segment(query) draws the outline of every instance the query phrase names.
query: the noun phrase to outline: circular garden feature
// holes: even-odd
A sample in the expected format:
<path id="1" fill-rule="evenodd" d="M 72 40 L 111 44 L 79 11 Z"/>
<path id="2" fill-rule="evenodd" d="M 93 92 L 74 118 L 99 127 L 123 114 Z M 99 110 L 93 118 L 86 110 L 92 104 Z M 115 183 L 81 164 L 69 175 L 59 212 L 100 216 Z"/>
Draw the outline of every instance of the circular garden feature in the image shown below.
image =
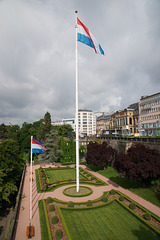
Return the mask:
<path id="1" fill-rule="evenodd" d="M 65 189 L 64 189 L 63 193 L 68 196 L 73 197 L 82 197 L 90 195 L 93 191 L 92 190 L 92 189 L 86 186 L 80 186 L 79 188 L 79 192 L 76 191 L 76 186 L 71 186 L 73 187 L 69 187 Z"/>

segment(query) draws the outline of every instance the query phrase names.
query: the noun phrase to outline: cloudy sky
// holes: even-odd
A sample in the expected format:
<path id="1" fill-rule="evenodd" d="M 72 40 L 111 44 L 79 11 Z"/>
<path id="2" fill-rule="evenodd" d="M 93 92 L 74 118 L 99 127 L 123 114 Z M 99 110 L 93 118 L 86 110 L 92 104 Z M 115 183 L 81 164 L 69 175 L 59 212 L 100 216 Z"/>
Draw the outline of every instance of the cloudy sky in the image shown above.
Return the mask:
<path id="1" fill-rule="evenodd" d="M 89 29 L 94 35 L 100 43 L 105 52 L 105 56 L 101 55 L 95 54 L 93 49 L 81 43 L 78 43 L 79 73 L 79 108 L 85 108 L 90 109 L 96 112 L 100 111 L 105 112 L 113 111 L 123 109 L 133 103 L 138 102 L 142 95 L 151 95 L 160 91 L 160 0 L 103 0 L 99 1 L 95 0 L 32 0 L 0 0 L 0 123 L 10 124 L 9 123 L 21 125 L 24 121 L 33 122 L 43 118 L 46 112 L 50 112 L 53 121 L 68 117 L 73 117 L 75 112 L 75 10 L 78 10 L 78 17 Z"/>

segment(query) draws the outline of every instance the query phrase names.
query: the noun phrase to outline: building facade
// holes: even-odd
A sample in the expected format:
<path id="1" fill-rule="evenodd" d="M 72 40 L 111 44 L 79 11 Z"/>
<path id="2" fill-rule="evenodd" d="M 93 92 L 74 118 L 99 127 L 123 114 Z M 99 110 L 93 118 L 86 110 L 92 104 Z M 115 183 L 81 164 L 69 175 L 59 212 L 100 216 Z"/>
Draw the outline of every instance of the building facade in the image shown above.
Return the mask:
<path id="1" fill-rule="evenodd" d="M 138 108 L 138 103 L 136 103 L 129 106 L 129 107 L 123 110 L 120 110 L 116 112 L 111 115 L 110 128 L 110 129 L 112 132 L 112 134 L 125 136 L 130 135 L 136 136 L 138 133 L 138 117 L 139 113 Z"/>
<path id="2" fill-rule="evenodd" d="M 85 136 L 92 136 L 96 134 L 96 117 L 95 115 L 92 111 L 92 110 L 83 109 L 79 109 L 78 112 L 78 126 L 80 135 Z"/>
<path id="3" fill-rule="evenodd" d="M 142 96 L 139 103 L 139 132 L 141 136 L 160 136 L 160 92 L 149 96 Z"/>
<path id="4" fill-rule="evenodd" d="M 100 136 L 104 134 L 109 134 L 110 123 L 111 115 L 107 114 L 109 115 L 105 115 L 104 112 L 101 116 L 97 117 L 97 136 Z"/>

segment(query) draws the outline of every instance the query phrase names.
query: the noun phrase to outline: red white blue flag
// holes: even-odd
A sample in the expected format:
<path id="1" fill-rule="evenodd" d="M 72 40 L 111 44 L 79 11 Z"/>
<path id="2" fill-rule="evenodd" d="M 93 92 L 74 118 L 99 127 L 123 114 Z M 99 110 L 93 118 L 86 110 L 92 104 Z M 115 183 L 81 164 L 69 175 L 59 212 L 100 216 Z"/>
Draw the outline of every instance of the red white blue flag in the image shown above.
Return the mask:
<path id="1" fill-rule="evenodd" d="M 94 48 L 95 52 L 95 53 L 99 53 L 104 55 L 104 52 L 101 46 L 94 36 L 93 35 L 85 25 L 77 18 L 78 32 L 77 40 L 93 48 Z"/>
<path id="2" fill-rule="evenodd" d="M 43 152 L 47 149 L 42 146 L 43 144 L 44 143 L 40 141 L 33 138 L 32 139 L 32 153 L 45 153 Z"/>

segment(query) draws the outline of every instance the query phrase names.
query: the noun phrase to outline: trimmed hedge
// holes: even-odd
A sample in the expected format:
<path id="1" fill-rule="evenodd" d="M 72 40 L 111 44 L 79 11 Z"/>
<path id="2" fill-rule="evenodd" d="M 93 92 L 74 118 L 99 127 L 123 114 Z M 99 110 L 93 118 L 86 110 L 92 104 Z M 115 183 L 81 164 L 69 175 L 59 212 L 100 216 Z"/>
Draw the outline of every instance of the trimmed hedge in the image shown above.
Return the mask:
<path id="1" fill-rule="evenodd" d="M 129 197 L 122 193 L 117 190 L 115 191 L 120 195 L 124 196 L 125 199 L 131 202 L 134 202 L 138 208 L 139 208 L 145 212 L 149 212 L 151 215 L 153 217 L 158 221 L 160 222 L 160 217 L 159 217 L 155 214 L 151 212 L 147 209 L 139 204 L 133 200 L 129 198 Z"/>
<path id="2" fill-rule="evenodd" d="M 151 220 L 151 215 L 147 212 L 145 212 L 145 214 L 143 216 L 145 220 Z"/>
<path id="3" fill-rule="evenodd" d="M 124 201 L 124 196 L 121 195 L 119 198 L 120 201 Z"/>
<path id="4" fill-rule="evenodd" d="M 46 201 L 48 204 L 53 202 L 53 199 L 50 197 L 49 196 L 46 200 Z"/>
<path id="5" fill-rule="evenodd" d="M 108 196 L 109 192 L 104 192 L 102 196 L 94 200 L 92 200 L 92 202 L 96 202 L 101 201 L 104 196 Z M 69 202 L 64 201 L 54 198 L 53 197 L 53 201 L 56 202 L 64 204 L 67 204 Z M 74 205 L 77 205 L 84 204 L 85 206 L 86 202 L 74 202 L 73 201 Z"/>
<path id="6" fill-rule="evenodd" d="M 69 201 L 67 205 L 69 207 L 74 207 L 74 203 L 71 201 Z"/>
<path id="7" fill-rule="evenodd" d="M 113 189 L 110 191 L 111 195 L 115 195 L 115 193 L 116 193 L 114 189 Z"/>
<path id="8" fill-rule="evenodd" d="M 61 211 L 59 205 L 57 208 L 59 215 L 61 219 L 61 221 L 63 225 L 66 235 L 68 240 L 72 240 L 67 226 Z"/>
<path id="9" fill-rule="evenodd" d="M 55 210 L 55 206 L 53 204 L 49 206 L 49 211 L 52 212 Z"/>
<path id="10" fill-rule="evenodd" d="M 57 229 L 55 233 L 55 236 L 56 240 L 62 239 L 63 237 L 63 233 L 61 229 Z"/>
<path id="11" fill-rule="evenodd" d="M 49 240 L 52 240 L 52 237 L 50 227 L 48 216 L 47 209 L 46 208 L 45 201 L 43 198 L 42 203 L 43 201 L 43 206 L 45 215 L 46 223 L 48 232 Z"/>
<path id="12" fill-rule="evenodd" d="M 88 206 L 92 206 L 92 201 L 90 200 L 88 200 L 86 205 Z"/>
<path id="13" fill-rule="evenodd" d="M 53 224 L 57 224 L 59 221 L 58 217 L 57 216 L 53 216 L 51 219 L 51 223 Z"/>
<path id="14" fill-rule="evenodd" d="M 120 204 L 126 209 L 135 216 L 146 225 L 155 232 L 159 235 L 160 235 L 160 231 L 158 230 L 153 226 L 149 223 L 143 218 L 136 213 L 128 207 L 122 202 L 121 203 L 118 199 L 114 199 L 118 202 L 120 203 L 118 204 Z"/>
<path id="15" fill-rule="evenodd" d="M 102 196 L 102 201 L 104 202 L 108 202 L 108 196 L 104 196 L 103 198 Z"/>
<path id="16" fill-rule="evenodd" d="M 131 210 L 135 210 L 136 208 L 136 204 L 132 202 L 131 202 L 129 206 L 129 207 Z"/>

